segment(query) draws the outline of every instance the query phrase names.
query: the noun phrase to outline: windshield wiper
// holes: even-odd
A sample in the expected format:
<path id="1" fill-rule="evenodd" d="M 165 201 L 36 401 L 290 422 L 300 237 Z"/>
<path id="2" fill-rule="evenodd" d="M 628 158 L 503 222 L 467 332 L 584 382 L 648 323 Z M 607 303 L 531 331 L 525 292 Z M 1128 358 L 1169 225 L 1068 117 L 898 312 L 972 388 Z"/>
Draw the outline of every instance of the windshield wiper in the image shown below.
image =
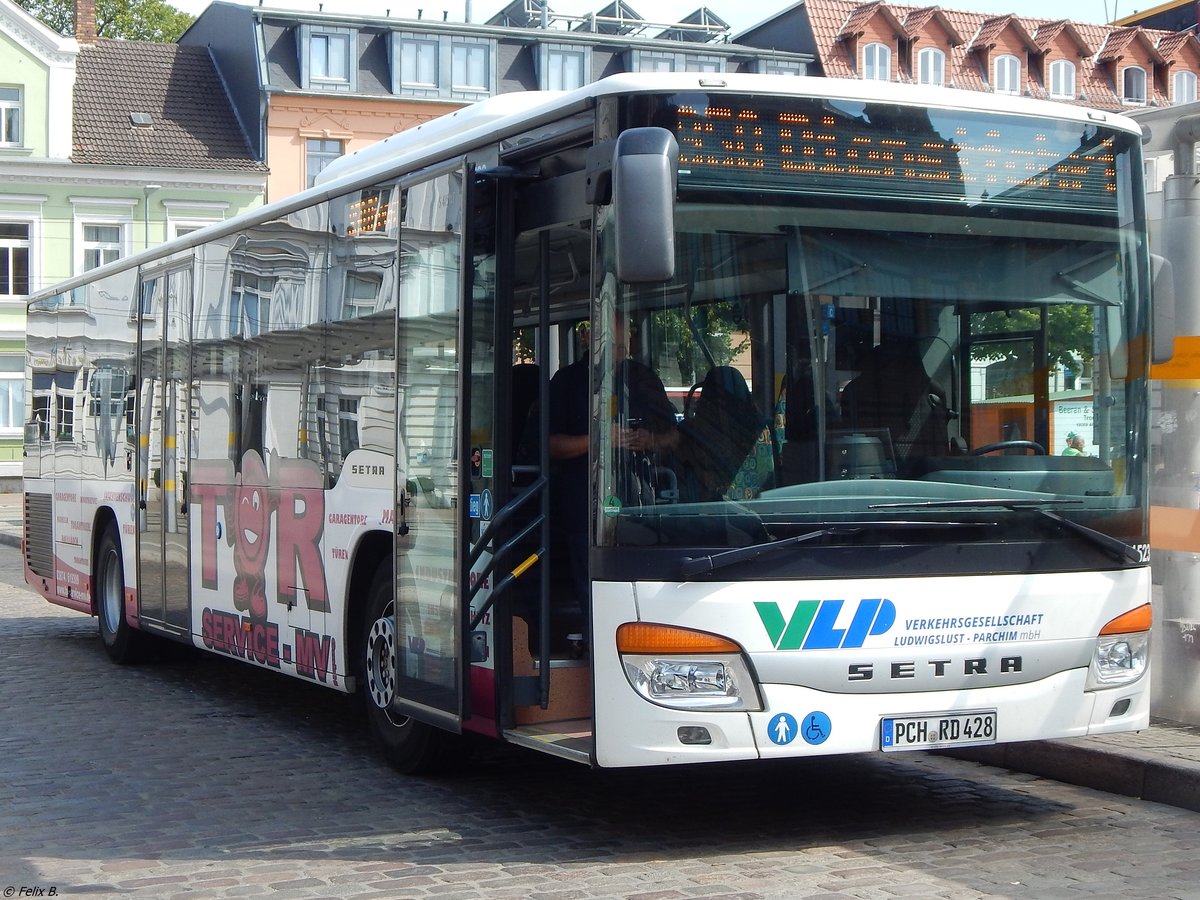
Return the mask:
<path id="1" fill-rule="evenodd" d="M 1012 511 L 1030 510 L 1083 538 L 1119 561 L 1142 562 L 1140 552 L 1121 540 L 1057 514 L 1046 507 L 1081 505 L 1083 500 L 1031 500 L 996 498 L 976 499 L 919 501 L 869 505 L 869 509 L 893 509 L 897 510 L 918 509 L 979 508 L 1004 508 Z"/>
<path id="2" fill-rule="evenodd" d="M 908 521 L 867 521 L 821 527 L 805 534 L 721 552 L 707 556 L 682 558 L 680 572 L 683 580 L 773 553 L 801 543 L 832 535 L 852 535 L 866 530 L 881 529 L 906 529 L 960 528 L 985 525 L 994 523 L 932 522 Z"/>

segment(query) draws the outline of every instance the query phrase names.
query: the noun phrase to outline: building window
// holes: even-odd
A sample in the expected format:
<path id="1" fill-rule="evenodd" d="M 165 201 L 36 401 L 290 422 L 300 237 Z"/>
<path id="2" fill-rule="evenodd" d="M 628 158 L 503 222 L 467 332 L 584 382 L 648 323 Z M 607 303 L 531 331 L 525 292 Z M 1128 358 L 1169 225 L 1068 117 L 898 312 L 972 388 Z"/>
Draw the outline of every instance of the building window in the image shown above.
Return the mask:
<path id="1" fill-rule="evenodd" d="M 356 81 L 355 56 L 352 51 L 356 42 L 356 33 L 353 29 L 331 28 L 317 28 L 303 24 L 300 28 L 301 77 L 303 85 L 306 89 L 354 90 Z"/>
<path id="2" fill-rule="evenodd" d="M 30 228 L 29 224 L 0 222 L 0 298 L 8 298 L 25 296 L 29 293 L 30 277 Z"/>
<path id="3" fill-rule="evenodd" d="M 306 141 L 306 160 L 305 167 L 307 187 L 313 187 L 316 178 L 326 166 L 343 155 L 344 151 L 343 142 L 336 140 L 309 138 Z"/>
<path id="4" fill-rule="evenodd" d="M 1172 102 L 1176 104 L 1191 103 L 1197 99 L 1197 75 L 1190 71 L 1178 71 L 1173 74 L 1172 81 Z"/>
<path id="5" fill-rule="evenodd" d="M 589 48 L 572 45 L 558 45 L 543 43 L 538 45 L 539 87 L 543 90 L 571 90 L 582 86 L 590 81 L 590 57 Z"/>
<path id="6" fill-rule="evenodd" d="M 688 54 L 684 58 L 683 71 L 687 72 L 710 73 L 718 73 L 724 71 L 724 67 L 723 60 L 719 58 L 697 56 Z"/>
<path id="7" fill-rule="evenodd" d="M 339 450 L 343 459 L 360 447 L 358 421 L 359 398 L 350 397 L 340 397 L 338 403 Z"/>
<path id="8" fill-rule="evenodd" d="M 0 86 L 0 146 L 20 146 L 22 142 L 22 99 L 21 88 L 9 86 Z"/>
<path id="9" fill-rule="evenodd" d="M 673 56 L 647 53 L 639 53 L 636 71 L 641 72 L 673 72 L 675 68 L 675 61 Z"/>
<path id="10" fill-rule="evenodd" d="M 347 272 L 344 287 L 342 319 L 351 319 L 370 315 L 376 311 L 383 281 L 382 275 L 376 272 Z"/>
<path id="11" fill-rule="evenodd" d="M 465 43 L 457 42 L 452 45 L 451 68 L 451 86 L 453 90 L 467 90 L 486 91 L 490 88 L 489 67 L 489 48 L 486 44 Z"/>
<path id="12" fill-rule="evenodd" d="M 723 57 L 710 55 L 656 51 L 634 50 L 631 54 L 628 69 L 634 72 L 685 72 L 718 73 L 725 71 L 725 62 Z"/>
<path id="13" fill-rule="evenodd" d="M 75 405 L 74 392 L 77 373 L 72 370 L 59 370 L 51 372 L 34 373 L 32 377 L 33 399 L 33 413 L 31 422 L 36 427 L 39 441 L 70 442 L 74 440 L 75 428 Z"/>
<path id="14" fill-rule="evenodd" d="M 1124 69 L 1122 73 L 1122 83 L 1123 87 L 1122 98 L 1123 103 L 1130 105 L 1144 105 L 1146 101 L 1146 74 L 1144 69 L 1135 66 L 1131 66 Z"/>
<path id="15" fill-rule="evenodd" d="M 245 272 L 234 272 L 232 276 L 230 299 L 230 335 L 239 335 L 247 337 L 254 337 L 269 329 L 269 313 L 271 296 L 275 288 L 276 278 Z"/>
<path id="16" fill-rule="evenodd" d="M 762 74 L 769 74 L 795 76 L 802 76 L 806 74 L 806 63 L 782 60 L 760 59 L 755 62 L 753 67 L 755 72 Z"/>
<path id="17" fill-rule="evenodd" d="M 21 428 L 24 420 L 24 356 L 19 354 L 0 355 L 0 431 L 16 432 Z"/>
<path id="18" fill-rule="evenodd" d="M 169 222 L 168 231 L 168 235 L 169 239 L 175 239 L 195 232 L 211 224 L 214 224 L 216 220 L 210 221 L 196 221 L 178 220 Z"/>
<path id="19" fill-rule="evenodd" d="M 474 100 L 491 93 L 495 82 L 493 40 L 441 35 L 394 32 L 391 36 L 393 93 L 411 96 Z"/>
<path id="20" fill-rule="evenodd" d="M 993 91 L 997 93 L 1014 95 L 1020 93 L 1021 68 L 1019 59 L 1015 56 L 1008 54 L 1004 54 L 996 57 L 993 68 Z"/>
<path id="21" fill-rule="evenodd" d="M 891 49 L 886 45 L 879 43 L 870 43 L 863 49 L 863 76 L 864 80 L 890 81 L 890 69 Z"/>
<path id="22" fill-rule="evenodd" d="M 82 227 L 83 231 L 83 270 L 88 271 L 122 258 L 124 241 L 123 226 L 119 224 L 90 224 L 84 223 Z"/>
<path id="23" fill-rule="evenodd" d="M 489 83 L 487 76 L 488 48 L 482 45 L 458 43 L 452 46 L 451 57 L 451 89 L 486 90 Z"/>
<path id="24" fill-rule="evenodd" d="M 1049 68 L 1050 80 L 1050 97 L 1054 99 L 1076 99 L 1076 89 L 1075 85 L 1076 75 L 1075 65 L 1069 61 L 1060 59 L 1051 63 Z"/>
<path id="25" fill-rule="evenodd" d="M 943 86 L 945 82 L 945 53 L 939 49 L 933 48 L 924 48 L 918 52 L 918 84 Z"/>
<path id="26" fill-rule="evenodd" d="M 362 191 L 358 200 L 349 206 L 346 237 L 354 237 L 365 234 L 378 234 L 387 232 L 391 201 L 392 188 L 370 188 Z"/>
<path id="27" fill-rule="evenodd" d="M 401 85 L 406 88 L 420 87 L 436 89 L 438 85 L 438 41 L 432 40 L 401 38 L 399 42 L 399 69 Z"/>

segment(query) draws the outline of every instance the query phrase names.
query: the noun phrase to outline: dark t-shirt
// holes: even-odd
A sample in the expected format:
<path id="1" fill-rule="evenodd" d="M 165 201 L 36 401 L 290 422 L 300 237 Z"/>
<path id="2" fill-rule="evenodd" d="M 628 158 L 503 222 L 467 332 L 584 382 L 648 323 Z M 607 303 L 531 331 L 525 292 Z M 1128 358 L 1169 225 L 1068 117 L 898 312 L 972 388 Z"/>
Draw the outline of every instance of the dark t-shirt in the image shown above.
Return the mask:
<path id="1" fill-rule="evenodd" d="M 632 360 L 626 360 L 618 365 L 614 378 L 615 408 L 625 422 L 637 421 L 642 428 L 661 433 L 675 426 L 675 414 L 661 381 L 648 366 Z M 591 415 L 589 372 L 589 356 L 558 371 L 550 381 L 550 434 L 583 435 L 589 434 Z M 587 531 L 588 479 L 588 453 L 571 459 L 559 460 L 556 464 L 559 477 L 555 492 L 559 508 L 568 531 L 575 534 Z"/>
<path id="2" fill-rule="evenodd" d="M 588 435 L 590 417 L 588 356 L 556 372 L 549 385 L 549 428 L 551 434 Z M 554 503 L 559 510 L 559 519 L 570 534 L 587 533 L 588 472 L 588 453 L 554 462 L 555 482 L 553 486 Z"/>

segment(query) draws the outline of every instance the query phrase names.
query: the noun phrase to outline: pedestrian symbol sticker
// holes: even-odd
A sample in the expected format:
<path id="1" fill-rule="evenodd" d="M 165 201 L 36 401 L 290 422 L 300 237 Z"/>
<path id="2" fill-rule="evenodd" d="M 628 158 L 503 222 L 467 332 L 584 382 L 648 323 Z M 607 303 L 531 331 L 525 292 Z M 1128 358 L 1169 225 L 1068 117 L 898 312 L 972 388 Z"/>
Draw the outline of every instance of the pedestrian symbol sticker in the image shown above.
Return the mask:
<path id="1" fill-rule="evenodd" d="M 806 715 L 802 727 L 803 738 L 808 744 L 815 745 L 823 743 L 829 736 L 831 732 L 831 721 L 825 713 L 818 711 L 814 711 Z"/>
<path id="2" fill-rule="evenodd" d="M 490 490 L 485 489 L 482 493 L 480 502 L 481 518 L 485 521 L 491 521 L 493 512 L 493 497 Z"/>
<path id="3" fill-rule="evenodd" d="M 787 713 L 781 713 L 771 719 L 768 726 L 768 736 L 772 742 L 778 745 L 785 745 L 790 743 L 795 737 L 798 729 L 797 720 L 791 715 Z"/>

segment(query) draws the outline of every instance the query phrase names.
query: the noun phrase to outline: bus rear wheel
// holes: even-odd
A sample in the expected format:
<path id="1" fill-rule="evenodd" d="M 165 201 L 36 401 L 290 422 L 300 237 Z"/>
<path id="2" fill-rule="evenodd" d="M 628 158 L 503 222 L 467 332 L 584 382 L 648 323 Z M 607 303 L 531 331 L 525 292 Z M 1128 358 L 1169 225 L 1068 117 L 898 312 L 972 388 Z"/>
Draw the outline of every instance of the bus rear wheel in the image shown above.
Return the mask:
<path id="1" fill-rule="evenodd" d="M 369 730 L 375 743 L 390 766 L 404 774 L 429 774 L 446 770 L 452 763 L 453 754 L 447 752 L 450 737 L 437 728 L 395 711 L 391 706 L 396 694 L 396 640 L 393 566 L 385 561 L 376 572 L 369 592 L 359 656 L 359 688 L 365 705 Z"/>
<path id="2" fill-rule="evenodd" d="M 106 652 L 112 661 L 121 665 L 136 663 L 143 658 L 147 637 L 129 625 L 125 613 L 125 591 L 124 574 L 119 534 L 116 523 L 110 521 L 101 535 L 93 564 L 93 587 L 99 634 Z"/>

